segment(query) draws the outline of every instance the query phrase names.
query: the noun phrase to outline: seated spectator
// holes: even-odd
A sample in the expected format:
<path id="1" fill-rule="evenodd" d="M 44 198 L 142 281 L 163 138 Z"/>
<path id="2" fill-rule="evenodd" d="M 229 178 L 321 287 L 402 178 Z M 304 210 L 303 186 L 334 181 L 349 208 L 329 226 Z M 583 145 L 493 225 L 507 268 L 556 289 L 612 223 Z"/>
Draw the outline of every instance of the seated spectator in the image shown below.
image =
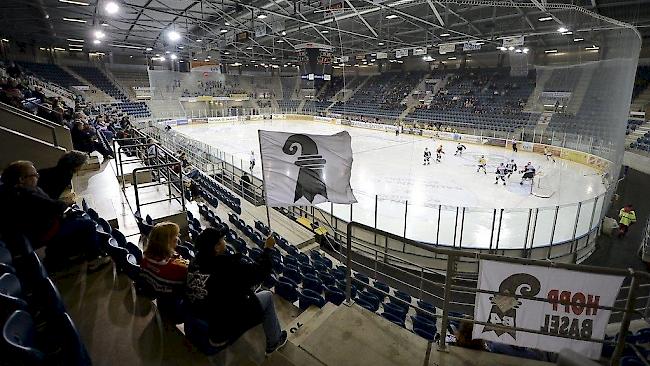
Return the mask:
<path id="1" fill-rule="evenodd" d="M 104 256 L 100 249 L 99 242 L 94 222 L 83 216 L 82 211 L 71 210 L 66 203 L 51 199 L 43 190 L 38 187 L 39 175 L 31 161 L 17 161 L 12 163 L 4 170 L 0 179 L 2 183 L 0 187 L 0 205 L 7 209 L 0 210 L 0 233 L 8 236 L 25 235 L 31 242 L 33 249 L 46 246 L 46 262 L 49 270 L 55 270 L 64 267 L 70 258 L 82 256 L 89 261 L 89 270 L 93 270 L 102 265 L 110 262 L 110 258 Z"/>
<path id="2" fill-rule="evenodd" d="M 186 286 L 186 295 L 188 308 L 195 316 L 208 322 L 210 342 L 214 347 L 221 347 L 231 344 L 250 328 L 262 323 L 266 338 L 266 354 L 268 355 L 287 344 L 287 332 L 282 330 L 274 308 L 272 293 L 268 291 L 253 292 L 253 288 L 258 285 L 271 274 L 271 249 L 276 245 L 272 235 L 267 238 L 263 253 L 254 264 L 243 262 L 241 253 L 227 254 L 225 238 L 228 231 L 224 225 L 217 228 L 210 227 L 203 230 L 196 239 L 197 257 L 191 262 L 188 272 Z"/>
<path id="3" fill-rule="evenodd" d="M 71 129 L 71 133 L 74 149 L 90 154 L 94 151 L 98 151 L 105 159 L 113 158 L 113 153 L 110 148 L 104 145 L 95 132 L 91 130 L 89 125 L 80 121 L 76 121 Z"/>
<path id="4" fill-rule="evenodd" d="M 242 190 L 246 196 L 247 195 L 252 196 L 251 188 L 251 184 L 252 182 L 250 176 L 245 172 L 244 172 L 240 179 Z"/>
<path id="5" fill-rule="evenodd" d="M 473 327 L 473 323 L 465 320 L 461 320 L 457 331 L 455 335 L 456 341 L 455 345 L 461 347 L 472 349 L 481 350 L 485 350 L 485 344 L 483 340 L 479 339 L 473 339 L 472 336 Z"/>
<path id="6" fill-rule="evenodd" d="M 175 250 L 179 237 L 179 226 L 171 222 L 163 222 L 155 225 L 149 235 L 146 247 L 143 254 L 143 258 L 140 264 L 142 269 L 144 278 L 159 295 L 173 295 L 180 294 L 183 288 L 189 262 L 181 257 Z"/>
<path id="7" fill-rule="evenodd" d="M 59 199 L 66 189 L 70 188 L 73 175 L 76 174 L 87 161 L 87 155 L 81 152 L 72 150 L 66 153 L 59 159 L 55 167 L 41 169 L 38 173 L 40 177 L 38 181 L 38 185 L 50 198 L 55 200 Z M 75 203 L 72 197 L 67 197 L 64 201 L 69 204 Z"/>

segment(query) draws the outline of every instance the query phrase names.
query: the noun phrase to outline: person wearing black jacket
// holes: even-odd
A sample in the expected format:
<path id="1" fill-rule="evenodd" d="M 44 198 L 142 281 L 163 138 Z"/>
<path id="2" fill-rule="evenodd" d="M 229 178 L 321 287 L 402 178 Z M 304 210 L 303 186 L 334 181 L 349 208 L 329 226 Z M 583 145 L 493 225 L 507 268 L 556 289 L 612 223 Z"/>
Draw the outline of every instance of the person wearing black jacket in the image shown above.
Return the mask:
<path id="1" fill-rule="evenodd" d="M 221 225 L 217 228 L 211 227 L 202 231 L 196 239 L 197 255 L 189 265 L 186 283 L 186 295 L 188 308 L 192 315 L 208 322 L 210 342 L 214 347 L 224 347 L 234 342 L 250 328 L 262 323 L 266 337 L 266 354 L 268 355 L 287 344 L 287 332 L 282 330 L 275 311 L 271 291 L 262 291 L 255 293 L 253 289 L 271 274 L 271 250 L 275 245 L 275 240 L 271 235 L 266 241 L 264 251 L 255 263 L 244 262 L 241 254 L 230 255 L 226 251 L 225 237 L 228 229 Z"/>
<path id="2" fill-rule="evenodd" d="M 55 200 L 59 199 L 64 191 L 71 186 L 71 182 L 73 177 L 87 161 L 87 155 L 79 151 L 72 150 L 64 154 L 58 161 L 56 166 L 49 168 L 40 169 L 38 172 L 39 176 L 38 185 L 49 197 Z"/>
<path id="3" fill-rule="evenodd" d="M 66 266 L 68 258 L 82 256 L 89 261 L 89 270 L 93 270 L 105 264 L 110 263 L 110 257 L 105 257 L 100 248 L 94 222 L 88 218 L 81 217 L 78 213 L 68 208 L 67 204 L 50 198 L 38 185 L 39 175 L 31 161 L 15 161 L 5 168 L 0 179 L 2 183 L 0 187 L 0 206 L 5 207 L 0 213 L 0 233 L 9 237 L 24 235 L 29 239 L 34 249 L 46 246 L 46 263 L 49 269 L 61 269 Z"/>

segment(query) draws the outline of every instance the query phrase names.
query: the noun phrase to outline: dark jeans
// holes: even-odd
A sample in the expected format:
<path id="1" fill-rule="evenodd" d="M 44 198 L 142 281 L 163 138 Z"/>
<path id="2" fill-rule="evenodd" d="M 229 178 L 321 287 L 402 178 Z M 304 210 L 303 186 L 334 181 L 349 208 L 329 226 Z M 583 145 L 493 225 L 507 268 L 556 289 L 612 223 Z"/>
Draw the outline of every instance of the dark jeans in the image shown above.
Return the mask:
<path id="1" fill-rule="evenodd" d="M 100 247 L 98 235 L 97 237 L 95 222 L 90 219 L 82 217 L 77 217 L 73 218 L 67 218 L 62 221 L 59 230 L 51 240 L 47 243 L 46 252 L 46 256 L 51 264 L 54 259 L 61 264 L 65 263 L 68 259 L 81 256 L 88 260 L 96 259 L 102 253 Z"/>

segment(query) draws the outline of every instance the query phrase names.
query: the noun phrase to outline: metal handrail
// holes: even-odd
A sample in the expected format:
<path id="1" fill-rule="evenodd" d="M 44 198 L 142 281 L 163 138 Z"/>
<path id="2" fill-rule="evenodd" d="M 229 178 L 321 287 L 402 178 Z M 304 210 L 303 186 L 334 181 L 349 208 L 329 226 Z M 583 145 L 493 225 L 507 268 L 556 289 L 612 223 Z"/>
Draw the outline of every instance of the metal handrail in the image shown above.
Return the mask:
<path id="1" fill-rule="evenodd" d="M 589 266 L 566 263 L 557 263 L 544 260 L 536 260 L 508 257 L 491 254 L 479 253 L 470 253 L 460 250 L 437 247 L 427 248 L 433 252 L 439 253 L 447 256 L 447 270 L 445 274 L 441 332 L 439 344 L 440 349 L 444 350 L 446 346 L 446 337 L 449 320 L 464 320 L 475 324 L 488 325 L 498 329 L 520 331 L 529 333 L 551 335 L 550 333 L 539 330 L 497 325 L 472 319 L 461 318 L 449 315 L 449 308 L 452 290 L 477 293 L 497 294 L 500 292 L 482 290 L 477 288 L 457 285 L 453 283 L 456 261 L 462 257 L 469 257 L 478 260 L 484 259 L 502 262 L 537 266 L 551 268 L 565 269 L 575 271 L 621 276 L 631 279 L 624 307 L 597 305 L 597 309 L 610 310 L 615 310 L 623 312 L 619 334 L 626 334 L 633 313 L 639 314 L 640 312 L 634 308 L 634 303 L 637 298 L 635 293 L 639 286 L 638 280 L 650 280 L 650 273 L 630 269 L 625 270 L 603 267 Z M 355 222 L 347 224 L 346 267 L 346 302 L 351 305 L 352 266 L 354 262 L 352 258 L 353 250 L 352 241 L 354 227 L 366 230 L 378 231 L 381 235 L 394 240 L 398 240 L 416 246 L 418 242 L 387 232 L 380 231 L 366 225 Z M 611 365 L 616 365 L 622 354 L 625 343 L 625 337 L 618 337 Z M 512 297 L 548 303 L 552 302 L 546 298 L 508 294 Z M 608 343 L 608 340 L 590 338 L 589 341 L 603 343 Z M 408 306 L 423 310 L 417 306 L 407 303 Z M 570 339 L 570 336 L 554 335 Z M 571 302 L 567 305 L 578 305 L 580 304 Z M 430 283 L 435 282 L 424 279 Z M 389 262 L 385 265 L 391 266 Z M 422 268 L 422 273 L 426 269 Z"/>
<path id="2" fill-rule="evenodd" d="M 176 182 L 168 178 L 167 183 L 169 191 L 169 198 L 150 202 L 144 204 L 140 204 L 137 173 L 141 171 L 154 170 L 160 171 L 161 168 L 167 168 L 173 172 L 172 168 L 176 166 L 180 168 L 180 162 L 174 162 L 147 166 L 133 169 L 132 173 L 132 178 L 135 196 L 136 206 L 136 211 L 140 211 L 141 206 L 148 204 L 150 204 L 167 201 L 173 199 L 178 200 L 179 196 L 172 196 L 171 191 L 171 185 Z M 180 203 L 182 208 L 181 211 L 186 211 L 183 183 L 182 178 L 182 171 L 178 175 L 179 181 L 178 179 L 180 194 Z M 161 183 L 157 185 L 161 185 L 165 183 Z M 156 186 L 154 185 L 148 185 L 151 186 Z"/>

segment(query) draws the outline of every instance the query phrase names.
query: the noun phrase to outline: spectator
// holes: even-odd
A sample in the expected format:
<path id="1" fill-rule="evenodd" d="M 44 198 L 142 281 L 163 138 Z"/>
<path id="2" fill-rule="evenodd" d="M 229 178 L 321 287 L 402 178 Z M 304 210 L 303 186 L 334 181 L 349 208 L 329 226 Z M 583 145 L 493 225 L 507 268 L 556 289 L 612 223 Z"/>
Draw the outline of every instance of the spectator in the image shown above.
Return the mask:
<path id="1" fill-rule="evenodd" d="M 621 238 L 625 236 L 628 230 L 630 225 L 636 223 L 636 215 L 631 204 L 628 204 L 619 210 L 619 229 L 618 238 Z"/>
<path id="2" fill-rule="evenodd" d="M 244 195 L 252 196 L 250 188 L 252 183 L 249 175 L 245 172 L 244 172 L 240 179 L 241 184 Z"/>
<path id="3" fill-rule="evenodd" d="M 12 163 L 4 170 L 0 179 L 3 183 L 0 187 L 0 203 L 8 209 L 0 210 L 0 232 L 6 236 L 25 235 L 30 240 L 34 250 L 46 246 L 46 262 L 50 270 L 61 268 L 67 264 L 68 260 L 74 257 L 82 256 L 89 261 L 89 270 L 97 269 L 102 265 L 110 262 L 110 258 L 104 256 L 100 249 L 94 222 L 82 216 L 80 211 L 69 209 L 65 203 L 50 198 L 43 190 L 38 187 L 39 175 L 31 161 L 17 161 Z"/>
<path id="4" fill-rule="evenodd" d="M 482 339 L 472 339 L 473 324 L 469 321 L 465 320 L 461 320 L 458 329 L 455 334 L 456 340 L 456 346 L 472 349 L 481 350 L 485 350 L 485 345 Z"/>
<path id="5" fill-rule="evenodd" d="M 175 250 L 179 237 L 179 226 L 171 222 L 163 222 L 155 225 L 149 234 L 141 265 L 145 280 L 151 285 L 155 292 L 161 295 L 174 295 L 179 294 L 182 290 L 185 279 L 187 273 L 188 261 L 182 258 Z"/>
<path id="6" fill-rule="evenodd" d="M 264 251 L 255 264 L 244 262 L 241 254 L 227 254 L 225 238 L 228 231 L 224 225 L 217 228 L 206 228 L 199 235 L 196 241 L 198 253 L 190 265 L 187 278 L 186 293 L 189 309 L 195 316 L 208 321 L 210 342 L 214 347 L 222 347 L 232 343 L 253 326 L 262 323 L 266 337 L 266 354 L 268 355 L 287 344 L 287 332 L 282 330 L 274 308 L 272 295 L 270 291 L 253 292 L 252 288 L 258 285 L 271 274 L 271 250 L 275 245 L 275 239 L 270 235 L 266 241 Z"/>
<path id="7" fill-rule="evenodd" d="M 52 199 L 56 200 L 60 198 L 64 191 L 70 187 L 73 175 L 76 174 L 87 161 L 87 155 L 81 152 L 73 150 L 66 153 L 59 159 L 55 167 L 41 169 L 38 173 L 40 177 L 37 185 Z M 68 201 L 67 204 L 71 204 L 75 202 Z"/>
<path id="8" fill-rule="evenodd" d="M 72 128 L 71 133 L 74 149 L 90 154 L 94 151 L 98 151 L 105 159 L 113 158 L 113 152 L 102 143 L 97 135 L 91 130 L 89 125 L 80 121 L 76 121 Z"/>

